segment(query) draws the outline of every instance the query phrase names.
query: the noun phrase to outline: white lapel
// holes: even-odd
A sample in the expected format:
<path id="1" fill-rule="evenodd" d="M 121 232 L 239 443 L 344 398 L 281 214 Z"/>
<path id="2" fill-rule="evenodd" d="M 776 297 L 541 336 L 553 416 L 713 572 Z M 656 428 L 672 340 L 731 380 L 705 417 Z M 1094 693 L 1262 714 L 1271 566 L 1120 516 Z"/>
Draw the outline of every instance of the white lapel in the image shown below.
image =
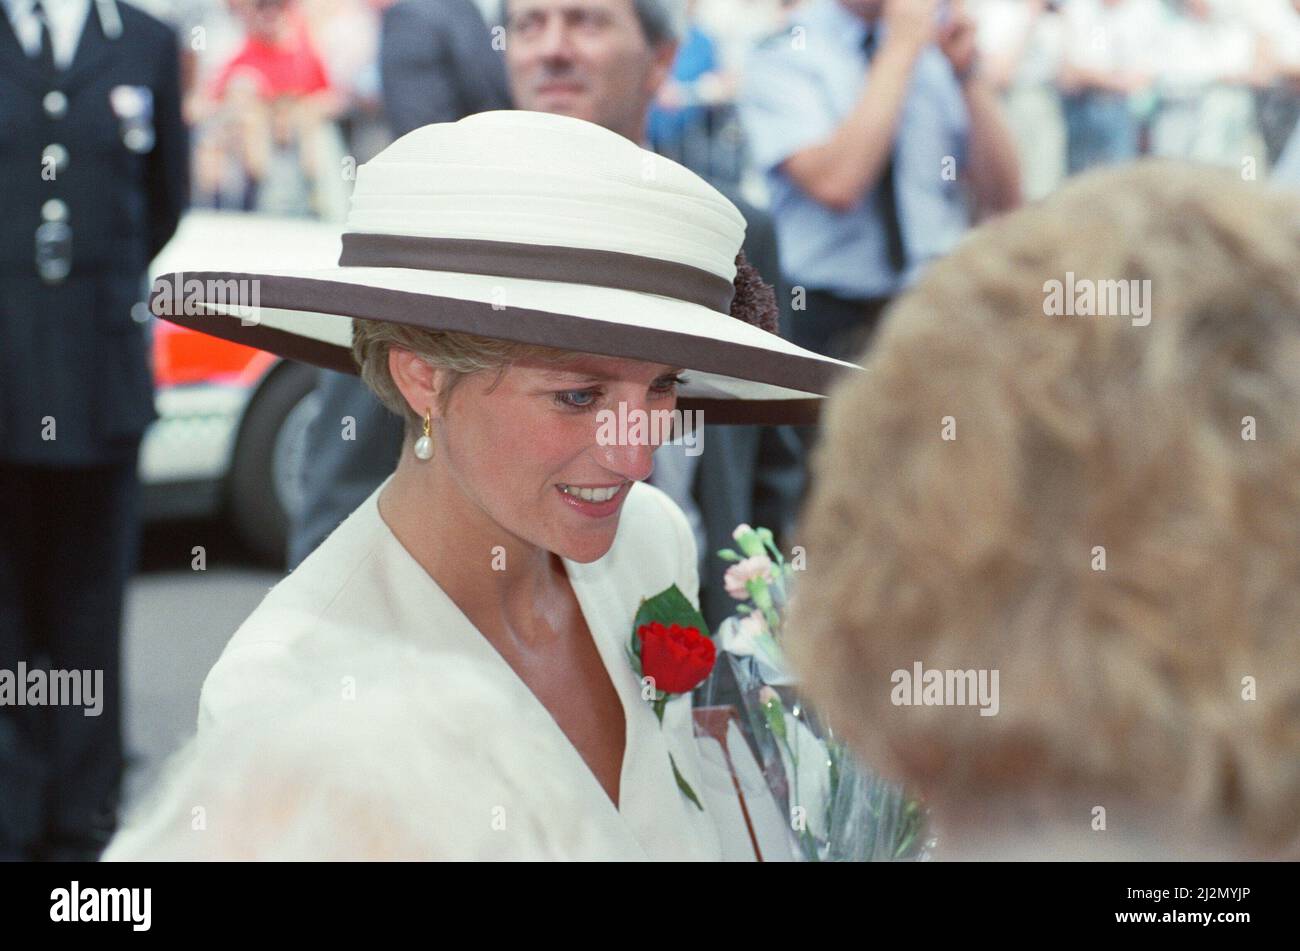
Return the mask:
<path id="1" fill-rule="evenodd" d="M 670 702 L 661 727 L 649 702 L 642 697 L 642 686 L 626 654 L 632 623 L 640 600 L 658 592 L 638 590 L 635 583 L 612 574 L 600 561 L 587 565 L 564 560 L 567 572 L 604 663 L 622 702 L 627 726 L 625 754 L 620 783 L 620 814 L 651 858 L 663 860 L 718 860 L 722 850 L 711 818 L 702 813 L 678 790 L 669 759 L 669 752 L 698 793 L 700 779 L 688 696 Z"/>
<path id="2" fill-rule="evenodd" d="M 374 554 L 376 581 L 389 590 L 384 600 L 391 635 L 432 650 L 447 651 L 479 661 L 497 673 L 500 685 L 528 715 L 519 725 L 521 743 L 529 743 L 529 736 L 545 735 L 547 748 L 557 750 L 554 768 L 584 802 L 583 811 L 612 845 L 611 859 L 643 859 L 647 857 L 624 823 L 606 793 L 554 719 L 487 639 L 478 631 L 460 609 L 412 557 L 381 520 L 376 509 L 374 515 L 383 530 Z"/>
<path id="3" fill-rule="evenodd" d="M 625 647 L 639 600 L 663 589 L 641 590 L 640 572 L 611 571 L 605 559 L 586 565 L 562 559 L 596 646 L 621 702 L 625 719 L 625 747 L 617 809 L 555 719 L 493 646 L 400 543 L 378 514 L 378 490 L 366 503 L 378 537 L 368 570 L 375 573 L 366 583 L 375 588 L 366 622 L 382 624 L 393 634 L 412 643 L 475 658 L 499 673 L 502 684 L 530 714 L 520 731 L 541 730 L 562 753 L 555 765 L 589 804 L 588 816 L 600 823 L 620 852 L 611 858 L 647 858 L 659 860 L 717 860 L 722 850 L 711 816 L 700 812 L 678 789 L 669 764 L 669 750 L 688 781 L 698 790 L 701 775 L 689 711 L 689 697 L 670 702 L 662 729 L 649 704 L 641 698 L 641 685 L 628 659 Z"/>

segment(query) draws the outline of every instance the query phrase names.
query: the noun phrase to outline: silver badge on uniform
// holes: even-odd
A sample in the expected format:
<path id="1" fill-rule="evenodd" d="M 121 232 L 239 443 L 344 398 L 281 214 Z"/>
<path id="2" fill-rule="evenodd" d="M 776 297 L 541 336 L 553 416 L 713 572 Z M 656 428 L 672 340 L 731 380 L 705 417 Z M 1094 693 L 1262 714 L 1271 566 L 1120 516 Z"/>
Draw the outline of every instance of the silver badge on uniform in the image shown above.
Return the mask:
<path id="1" fill-rule="evenodd" d="M 35 261 L 38 273 L 43 281 L 48 284 L 56 284 L 61 282 L 70 274 L 72 258 L 72 232 L 70 226 L 64 220 L 46 220 L 35 231 Z"/>
<path id="2" fill-rule="evenodd" d="M 140 154 L 150 151 L 153 147 L 155 139 L 153 119 L 153 92 L 148 86 L 118 85 L 111 90 L 109 97 L 111 107 L 118 120 L 122 142 L 130 151 Z"/>

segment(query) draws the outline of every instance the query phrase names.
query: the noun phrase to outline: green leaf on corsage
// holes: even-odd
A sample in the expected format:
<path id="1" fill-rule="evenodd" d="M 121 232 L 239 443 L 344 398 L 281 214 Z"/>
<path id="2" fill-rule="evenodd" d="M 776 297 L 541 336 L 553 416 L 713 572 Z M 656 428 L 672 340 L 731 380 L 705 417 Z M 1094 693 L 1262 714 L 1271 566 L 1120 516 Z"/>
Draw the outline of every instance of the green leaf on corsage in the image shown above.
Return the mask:
<path id="1" fill-rule="evenodd" d="M 671 753 L 669 753 L 670 762 L 676 782 L 679 788 L 700 811 L 704 811 L 701 803 L 690 785 L 681 774 Z"/>

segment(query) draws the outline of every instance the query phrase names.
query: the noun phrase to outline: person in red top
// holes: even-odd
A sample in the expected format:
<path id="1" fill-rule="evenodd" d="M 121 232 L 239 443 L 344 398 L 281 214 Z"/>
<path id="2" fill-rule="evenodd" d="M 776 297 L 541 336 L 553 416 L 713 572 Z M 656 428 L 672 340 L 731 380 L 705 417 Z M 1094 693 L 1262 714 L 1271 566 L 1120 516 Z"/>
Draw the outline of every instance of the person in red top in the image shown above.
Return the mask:
<path id="1" fill-rule="evenodd" d="M 249 6 L 245 17 L 248 36 L 241 50 L 222 68 L 213 81 L 212 97 L 223 100 L 233 75 L 247 71 L 256 82 L 259 98 L 270 100 L 285 96 L 302 97 L 330 89 L 330 83 L 323 64 L 312 44 L 303 17 L 291 0 L 255 0 Z"/>
<path id="2" fill-rule="evenodd" d="M 212 144 L 220 162 L 238 161 L 248 182 L 248 190 L 241 204 L 246 208 L 299 214 L 313 210 L 321 131 L 341 112 L 342 98 L 333 86 L 310 37 L 307 22 L 294 0 L 252 0 L 239 11 L 248 35 L 241 49 L 217 72 L 207 92 L 215 112 L 222 116 Z"/>

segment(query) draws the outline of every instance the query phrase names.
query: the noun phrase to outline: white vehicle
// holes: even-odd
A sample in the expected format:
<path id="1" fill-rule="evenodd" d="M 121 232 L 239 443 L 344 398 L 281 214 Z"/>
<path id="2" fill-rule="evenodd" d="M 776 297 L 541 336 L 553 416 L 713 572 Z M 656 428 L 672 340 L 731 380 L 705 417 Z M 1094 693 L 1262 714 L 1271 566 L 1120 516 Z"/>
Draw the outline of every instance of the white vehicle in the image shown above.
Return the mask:
<path id="1" fill-rule="evenodd" d="M 140 467 L 146 519 L 227 515 L 240 539 L 262 558 L 283 564 L 290 516 L 299 503 L 302 437 L 317 409 L 314 389 L 318 372 L 315 368 L 180 327 L 165 320 L 146 318 L 151 328 L 158 419 L 144 435 Z M 230 211 L 192 211 L 184 217 L 175 236 L 151 265 L 150 277 L 180 271 L 264 271 L 269 267 L 327 267 L 337 263 L 341 244 L 339 226 L 302 218 L 282 218 Z"/>

